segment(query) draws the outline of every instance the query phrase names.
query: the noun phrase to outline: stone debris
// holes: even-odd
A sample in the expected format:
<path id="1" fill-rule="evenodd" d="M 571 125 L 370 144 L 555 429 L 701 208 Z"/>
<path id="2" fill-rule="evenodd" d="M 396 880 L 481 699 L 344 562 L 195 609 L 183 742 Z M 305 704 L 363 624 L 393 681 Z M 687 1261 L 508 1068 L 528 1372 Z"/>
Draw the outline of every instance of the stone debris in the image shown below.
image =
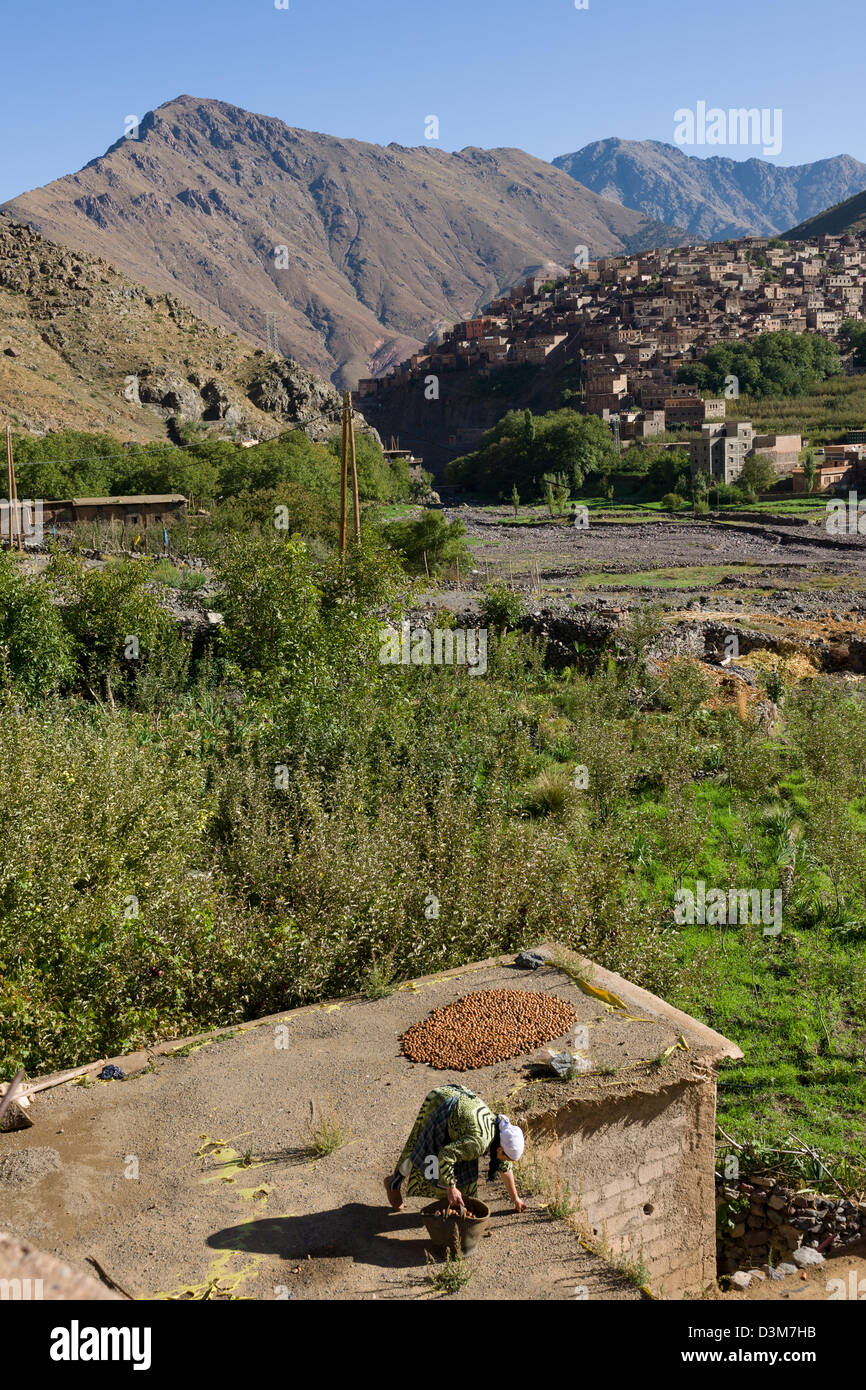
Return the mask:
<path id="1" fill-rule="evenodd" d="M 824 1256 L 818 1250 L 808 1247 L 801 1247 L 793 1252 L 792 1260 L 797 1267 L 801 1269 L 817 1265 L 824 1263 Z"/>
<path id="2" fill-rule="evenodd" d="M 542 953 L 534 950 L 520 952 L 516 958 L 514 963 L 516 967 L 523 969 L 535 969 L 539 968 L 548 962 L 548 957 Z"/>

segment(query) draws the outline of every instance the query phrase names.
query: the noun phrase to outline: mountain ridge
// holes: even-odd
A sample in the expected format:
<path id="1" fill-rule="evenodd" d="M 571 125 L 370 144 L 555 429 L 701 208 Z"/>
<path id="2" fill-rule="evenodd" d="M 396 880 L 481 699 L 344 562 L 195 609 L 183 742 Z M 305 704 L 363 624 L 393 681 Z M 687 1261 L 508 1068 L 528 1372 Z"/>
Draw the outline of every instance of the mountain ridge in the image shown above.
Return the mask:
<path id="1" fill-rule="evenodd" d="M 862 234 L 866 231 L 866 190 L 825 209 L 820 213 L 796 226 L 783 235 L 786 240 L 807 240 L 820 235 L 840 235 L 845 233 Z"/>
<path id="2" fill-rule="evenodd" d="M 700 157 L 686 154 L 680 147 L 660 141 L 629 141 L 613 137 L 587 145 L 572 154 L 557 156 L 551 163 L 603 197 L 620 199 L 654 217 L 683 226 L 693 239 L 720 240 L 751 235 L 774 236 L 866 188 L 866 165 L 845 154 L 803 165 L 782 167 L 757 158 L 739 161 L 720 156 Z"/>
<path id="3" fill-rule="evenodd" d="M 455 154 L 431 147 L 382 146 L 305 131 L 226 103 L 183 95 L 144 115 L 136 139 L 122 138 L 77 171 L 8 201 L 3 208 L 53 241 L 103 257 L 135 281 L 209 307 L 217 322 L 262 343 L 268 338 L 267 314 L 273 314 L 281 348 L 312 369 L 347 386 L 400 360 L 417 347 L 437 319 L 460 319 L 519 277 L 527 265 L 570 261 L 576 245 L 587 244 L 594 256 L 679 241 L 683 233 L 586 190 L 559 170 L 516 148 L 488 151 L 470 145 Z M 285 247 L 284 266 L 276 266 L 279 247 Z"/>

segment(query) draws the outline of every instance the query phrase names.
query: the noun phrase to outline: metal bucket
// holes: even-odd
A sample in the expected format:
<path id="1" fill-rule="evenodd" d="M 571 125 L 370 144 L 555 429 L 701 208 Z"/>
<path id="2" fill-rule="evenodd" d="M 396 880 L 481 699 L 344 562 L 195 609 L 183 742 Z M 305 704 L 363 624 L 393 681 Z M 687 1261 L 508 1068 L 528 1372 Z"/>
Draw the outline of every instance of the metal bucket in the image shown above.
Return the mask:
<path id="1" fill-rule="evenodd" d="M 467 1197 L 463 1200 L 465 1207 L 472 1212 L 475 1219 L 460 1217 L 445 1217 L 435 1214 L 442 1208 L 442 1200 L 435 1201 L 422 1209 L 421 1215 L 433 1245 L 456 1254 L 470 1254 L 484 1235 L 489 1223 L 489 1207 L 476 1199 Z"/>

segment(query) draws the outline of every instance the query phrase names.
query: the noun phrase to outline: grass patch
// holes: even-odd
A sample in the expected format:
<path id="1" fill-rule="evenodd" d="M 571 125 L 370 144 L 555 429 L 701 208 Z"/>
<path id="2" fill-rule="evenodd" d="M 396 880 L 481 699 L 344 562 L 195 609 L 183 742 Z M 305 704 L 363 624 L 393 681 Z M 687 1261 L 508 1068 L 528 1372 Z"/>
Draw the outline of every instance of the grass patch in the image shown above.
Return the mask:
<path id="1" fill-rule="evenodd" d="M 429 1270 L 428 1277 L 435 1292 L 447 1295 L 452 1295 L 457 1293 L 470 1282 L 472 1275 L 472 1269 L 466 1262 L 461 1254 L 453 1255 L 450 1251 L 446 1251 L 445 1262 L 440 1266 Z"/>
<path id="2" fill-rule="evenodd" d="M 350 1137 L 350 1131 L 340 1122 L 332 1102 L 317 1115 L 311 1102 L 311 1115 L 307 1125 L 307 1142 L 306 1151 L 308 1155 L 316 1159 L 322 1158 L 334 1152 L 345 1145 Z"/>
<path id="3" fill-rule="evenodd" d="M 361 992 L 366 999 L 373 1000 L 382 999 L 394 993 L 394 970 L 393 961 L 389 959 L 378 959 L 374 956 L 369 966 L 362 975 L 361 984 Z"/>
<path id="4" fill-rule="evenodd" d="M 576 1213 L 576 1204 L 569 1185 L 556 1176 L 548 1185 L 546 1191 L 547 1201 L 543 1204 L 551 1219 L 569 1221 Z"/>
<path id="5" fill-rule="evenodd" d="M 657 569 L 624 574 L 620 573 L 593 572 L 581 575 L 574 582 L 574 587 L 583 588 L 627 589 L 641 587 L 678 590 L 706 589 L 716 586 L 728 578 L 746 579 L 763 573 L 763 566 L 747 564 L 743 565 L 701 565 L 682 567 L 664 567 Z"/>

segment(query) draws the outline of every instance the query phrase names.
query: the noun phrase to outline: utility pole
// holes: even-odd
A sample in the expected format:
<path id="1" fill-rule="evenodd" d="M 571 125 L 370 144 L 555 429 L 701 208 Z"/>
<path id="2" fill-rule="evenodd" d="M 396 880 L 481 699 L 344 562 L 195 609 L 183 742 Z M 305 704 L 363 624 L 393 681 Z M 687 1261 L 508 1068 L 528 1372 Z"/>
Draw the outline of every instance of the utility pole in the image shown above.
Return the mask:
<path id="1" fill-rule="evenodd" d="M 340 519 L 340 546 L 343 568 L 345 568 L 346 543 L 347 503 L 348 438 L 349 429 L 347 398 L 348 393 L 344 392 L 343 399 L 342 425 L 341 468 Z"/>
<path id="2" fill-rule="evenodd" d="M 7 424 L 6 431 L 8 487 L 9 521 L 10 548 L 12 547 L 13 539 L 17 531 L 17 548 L 20 553 L 23 549 L 21 531 L 21 527 L 17 514 L 17 492 L 14 467 L 11 425 Z"/>
<path id="3" fill-rule="evenodd" d="M 355 445 L 354 414 L 351 391 L 346 391 L 346 398 L 349 426 L 349 456 L 352 474 L 354 520 L 355 542 L 360 547 L 361 540 L 360 519 L 360 507 Z"/>

